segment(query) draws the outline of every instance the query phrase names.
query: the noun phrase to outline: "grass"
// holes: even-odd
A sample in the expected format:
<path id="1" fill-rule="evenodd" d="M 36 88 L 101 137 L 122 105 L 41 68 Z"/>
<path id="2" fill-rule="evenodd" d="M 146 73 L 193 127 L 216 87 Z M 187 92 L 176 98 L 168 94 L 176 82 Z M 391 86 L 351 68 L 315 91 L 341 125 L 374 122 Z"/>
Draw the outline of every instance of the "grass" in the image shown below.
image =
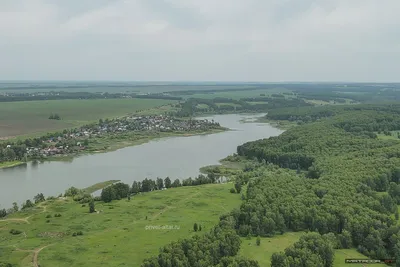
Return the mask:
<path id="1" fill-rule="evenodd" d="M 287 130 L 293 127 L 296 127 L 298 123 L 289 121 L 281 120 L 283 121 L 277 120 L 270 120 L 265 117 L 261 117 L 257 119 L 257 122 L 264 123 L 268 123 L 273 126 L 279 129 L 283 130 Z"/>
<path id="2" fill-rule="evenodd" d="M 367 257 L 356 251 L 358 250 L 354 249 L 339 249 L 335 251 L 335 255 L 333 267 L 346 267 L 350 265 L 348 263 L 345 263 L 345 259 L 367 259 Z M 366 265 L 364 264 L 354 264 L 354 263 L 350 266 L 361 267 Z"/>
<path id="3" fill-rule="evenodd" d="M 319 106 L 320 105 L 347 105 L 352 104 L 352 100 L 350 99 L 344 99 L 345 101 L 345 103 L 335 102 L 334 100 L 328 101 L 319 100 L 311 99 L 304 99 L 305 102 Z"/>
<path id="4" fill-rule="evenodd" d="M 181 95 L 181 97 L 188 98 L 198 98 L 211 99 L 219 97 L 224 98 L 229 98 L 238 100 L 242 98 L 253 97 L 259 97 L 263 94 L 266 97 L 270 96 L 273 94 L 288 92 L 292 92 L 289 90 L 284 88 L 262 89 L 258 89 L 254 90 L 254 89 L 249 90 L 249 87 L 248 89 L 244 89 L 241 91 L 230 91 L 224 92 L 206 93 L 200 94 L 200 93 L 189 95 Z"/>
<path id="5" fill-rule="evenodd" d="M 270 261 L 272 254 L 276 252 L 280 252 L 294 243 L 299 240 L 300 236 L 304 234 L 301 232 L 289 232 L 282 235 L 278 235 L 270 238 L 261 238 L 260 246 L 256 246 L 256 238 L 252 237 L 250 241 L 246 238 L 242 238 L 242 242 L 241 247 L 239 254 L 241 255 L 258 261 L 261 267 L 265 267 L 270 266 Z"/>
<path id="6" fill-rule="evenodd" d="M 17 161 L 13 161 L 9 162 L 0 162 L 0 169 L 9 168 L 10 168 L 26 164 L 25 162 Z"/>
<path id="7" fill-rule="evenodd" d="M 159 248 L 173 241 L 183 238 L 187 238 L 197 234 L 203 234 L 217 224 L 220 216 L 240 206 L 240 194 L 233 194 L 228 191 L 233 184 L 212 184 L 193 187 L 184 187 L 142 194 L 134 197 L 129 201 L 125 199 L 107 204 L 100 202 L 96 202 L 96 210 L 101 212 L 90 214 L 88 206 L 83 207 L 70 199 L 44 202 L 45 209 L 38 207 L 29 212 L 19 213 L 10 216 L 22 218 L 32 215 L 29 219 L 30 224 L 20 221 L 0 221 L 0 256 L 3 261 L 25 266 L 31 260 L 35 249 L 50 245 L 42 250 L 38 256 L 39 264 L 45 266 L 139 266 L 144 259 L 158 254 Z M 155 226 L 171 225 L 180 229 L 164 230 L 144 230 L 148 225 Z M 202 232 L 193 232 L 193 223 L 199 223 L 202 227 Z M 12 235 L 8 232 L 11 228 L 24 232 L 19 235 Z M 72 232 L 82 231 L 84 235 L 73 237 Z M 61 213 L 62 217 L 53 217 L 57 213 Z M 52 218 L 45 218 L 50 214 Z"/>
<path id="8" fill-rule="evenodd" d="M 385 140 L 400 140 L 398 137 L 398 133 L 400 133 L 400 131 L 390 131 L 391 135 L 389 136 L 386 135 L 382 133 L 380 134 L 376 132 L 376 133 L 378 137 L 378 139 Z"/>
<path id="9" fill-rule="evenodd" d="M 1 103 L 0 108 L 0 137 L 11 137 L 23 135 L 25 137 L 78 126 L 97 121 L 101 118 L 113 118 L 123 116 L 127 114 L 176 102 L 176 101 L 153 99 L 97 99 L 93 100 L 61 100 L 12 102 Z M 51 120 L 47 118 L 54 112 L 60 115 L 63 120 Z"/>
<path id="10" fill-rule="evenodd" d="M 87 193 L 91 194 L 108 186 L 115 183 L 119 182 L 121 180 L 110 180 L 108 181 L 97 183 L 93 185 L 83 189 L 84 192 Z"/>
<path id="11" fill-rule="evenodd" d="M 216 103 L 216 104 L 218 107 L 227 106 L 237 107 L 241 107 L 241 105 L 233 103 Z"/>
<path id="12" fill-rule="evenodd" d="M 256 246 L 256 238 L 252 236 L 251 240 L 246 238 L 242 238 L 242 242 L 241 247 L 239 254 L 241 255 L 258 261 L 261 267 L 269 267 L 272 254 L 276 252 L 282 252 L 288 247 L 297 241 L 305 233 L 301 232 L 289 232 L 282 235 L 278 235 L 270 238 L 261 238 L 260 246 Z M 345 263 L 345 259 L 366 259 L 368 258 L 355 250 L 357 249 L 336 249 L 335 252 L 334 262 L 333 267 L 345 267 L 349 265 Z M 360 267 L 364 265 L 361 264 L 352 264 L 352 266 Z"/>

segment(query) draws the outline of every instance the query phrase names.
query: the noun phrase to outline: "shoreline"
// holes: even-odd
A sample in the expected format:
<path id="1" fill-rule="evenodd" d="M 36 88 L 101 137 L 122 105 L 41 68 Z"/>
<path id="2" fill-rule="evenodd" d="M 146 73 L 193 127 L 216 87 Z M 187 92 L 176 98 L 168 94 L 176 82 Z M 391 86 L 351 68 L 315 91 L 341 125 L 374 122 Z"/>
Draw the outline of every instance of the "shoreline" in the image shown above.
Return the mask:
<path id="1" fill-rule="evenodd" d="M 13 161 L 11 162 L 4 162 L 0 163 L 0 170 L 3 169 L 13 168 L 19 166 L 21 166 L 27 164 L 27 162 L 17 161 Z"/>
<path id="2" fill-rule="evenodd" d="M 159 140 L 164 138 L 175 137 L 186 137 L 204 135 L 208 135 L 215 134 L 232 130 L 226 127 L 222 127 L 217 129 L 213 129 L 201 132 L 174 132 L 170 133 L 164 132 L 165 133 L 160 132 L 150 135 L 135 140 L 123 139 L 125 138 L 117 139 L 119 138 L 114 139 L 115 143 L 108 147 L 104 149 L 94 147 L 91 149 L 77 153 L 65 155 L 59 155 L 48 157 L 41 159 L 31 159 L 26 162 L 17 161 L 0 163 L 0 169 L 5 169 L 12 168 L 23 165 L 27 164 L 28 162 L 32 162 L 36 161 L 40 162 L 65 161 L 73 161 L 74 159 L 82 156 L 91 155 L 116 151 L 124 148 L 131 147 L 144 144 L 154 140 Z M 105 141 L 109 141 L 113 139 L 110 138 L 105 138 Z M 101 139 L 96 141 L 102 141 Z"/>

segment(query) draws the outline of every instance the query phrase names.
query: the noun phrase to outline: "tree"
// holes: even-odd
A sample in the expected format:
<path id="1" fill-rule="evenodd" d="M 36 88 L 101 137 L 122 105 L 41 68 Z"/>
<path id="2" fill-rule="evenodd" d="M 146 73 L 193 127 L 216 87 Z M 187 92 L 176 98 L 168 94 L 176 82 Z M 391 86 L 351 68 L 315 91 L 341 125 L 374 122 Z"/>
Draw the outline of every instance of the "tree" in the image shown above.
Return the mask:
<path id="1" fill-rule="evenodd" d="M 171 187 L 171 179 L 168 177 L 166 177 L 164 181 L 165 186 L 167 189 Z"/>
<path id="2" fill-rule="evenodd" d="M 235 188 L 237 193 L 240 193 L 241 191 L 242 186 L 240 182 L 236 182 L 235 184 Z"/>
<path id="3" fill-rule="evenodd" d="M 274 253 L 273 253 L 271 257 L 271 267 L 289 267 L 289 265 L 286 257 L 284 253 L 282 252 L 276 253 L 278 252 Z"/>
<path id="4" fill-rule="evenodd" d="M 13 202 L 13 208 L 14 212 L 18 212 L 19 208 L 17 203 L 15 202 Z"/>
<path id="5" fill-rule="evenodd" d="M 101 200 L 107 203 L 112 201 L 112 200 L 116 199 L 116 195 L 114 187 L 110 186 L 105 188 L 104 188 L 101 193 Z"/>
<path id="6" fill-rule="evenodd" d="M 130 188 L 128 184 L 122 183 L 117 183 L 110 186 L 111 187 L 114 189 L 115 193 L 115 199 L 121 199 L 127 197 L 130 191 Z"/>
<path id="7" fill-rule="evenodd" d="M 175 179 L 171 186 L 172 187 L 176 188 L 182 186 L 181 183 L 179 179 Z"/>
<path id="8" fill-rule="evenodd" d="M 1 209 L 0 212 L 0 218 L 6 217 L 7 216 L 7 212 L 6 209 Z"/>
<path id="9" fill-rule="evenodd" d="M 194 224 L 193 228 L 196 233 L 198 231 L 198 227 L 197 223 L 194 223 Z"/>
<path id="10" fill-rule="evenodd" d="M 89 212 L 91 213 L 95 212 L 95 204 L 93 199 L 91 199 L 89 203 Z"/>
<path id="11" fill-rule="evenodd" d="M 45 198 L 43 194 L 41 193 L 37 194 L 34 198 L 34 200 L 35 204 L 45 201 Z"/>
<path id="12" fill-rule="evenodd" d="M 34 205 L 31 200 L 26 200 L 26 202 L 22 205 L 22 209 L 26 209 L 29 208 L 34 207 Z"/>
<path id="13" fill-rule="evenodd" d="M 259 246 L 260 246 L 260 244 L 261 240 L 259 236 L 258 236 L 256 240 L 256 245 Z"/>
<path id="14" fill-rule="evenodd" d="M 77 189 L 79 188 L 74 187 L 70 187 L 70 188 L 66 190 L 64 196 L 68 197 L 72 197 L 81 193 L 81 190 Z"/>
<path id="15" fill-rule="evenodd" d="M 164 183 L 163 179 L 159 178 L 157 178 L 156 182 L 156 186 L 158 190 L 162 190 L 164 187 Z"/>
<path id="16" fill-rule="evenodd" d="M 132 185 L 131 192 L 133 194 L 138 194 L 140 191 L 141 190 L 140 185 L 137 181 L 134 181 Z"/>

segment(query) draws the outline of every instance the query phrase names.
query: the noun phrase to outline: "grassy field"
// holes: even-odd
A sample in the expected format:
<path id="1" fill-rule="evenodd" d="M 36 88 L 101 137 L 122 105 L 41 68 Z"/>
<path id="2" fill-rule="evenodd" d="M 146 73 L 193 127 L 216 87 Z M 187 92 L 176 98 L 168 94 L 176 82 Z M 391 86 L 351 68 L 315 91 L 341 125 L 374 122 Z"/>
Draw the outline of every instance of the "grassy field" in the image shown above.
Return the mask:
<path id="1" fill-rule="evenodd" d="M 199 98 L 210 99 L 219 97 L 224 98 L 229 98 L 238 100 L 242 98 L 253 97 L 260 97 L 260 95 L 262 95 L 266 97 L 273 95 L 271 94 L 283 93 L 287 93 L 291 92 L 290 90 L 283 88 L 275 88 L 273 89 L 261 89 L 251 90 L 245 89 L 242 91 L 234 91 L 220 92 L 210 93 L 198 94 L 200 93 L 189 95 L 181 95 L 181 97 L 188 98 Z"/>
<path id="2" fill-rule="evenodd" d="M 12 161 L 10 162 L 0 162 L 0 169 L 6 168 L 10 168 L 25 164 L 26 164 L 25 162 L 17 161 Z"/>
<path id="3" fill-rule="evenodd" d="M 301 232 L 289 232 L 282 235 L 278 235 L 270 238 L 261 238 L 260 246 L 256 246 L 256 238 L 253 237 L 252 239 L 242 238 L 242 243 L 240 253 L 240 255 L 254 259 L 258 261 L 261 267 L 270 267 L 270 259 L 273 253 L 278 252 L 282 252 L 288 247 L 297 241 L 303 233 Z M 367 259 L 367 257 L 361 254 L 354 249 L 339 249 L 335 250 L 334 267 L 345 267 L 350 265 L 345 263 L 345 259 Z M 352 264 L 352 266 L 358 267 L 362 267 L 362 264 Z"/>
<path id="4" fill-rule="evenodd" d="M 273 253 L 282 251 L 289 246 L 296 242 L 300 237 L 304 233 L 300 232 L 292 232 L 294 233 L 289 232 L 282 235 L 275 236 L 270 238 L 261 238 L 260 246 L 256 246 L 256 239 L 254 236 L 250 241 L 246 238 L 242 238 L 242 242 L 241 247 L 239 254 L 241 255 L 258 261 L 261 267 L 265 267 L 270 266 L 270 259 Z"/>
<path id="5" fill-rule="evenodd" d="M 31 211 L 12 215 L 7 221 L 0 221 L 0 257 L 2 261 L 9 262 L 23 266 L 32 266 L 32 260 L 36 258 L 41 267 L 56 266 L 139 266 L 143 259 L 157 254 L 160 247 L 180 238 L 185 238 L 198 234 L 202 234 L 211 229 L 219 221 L 219 216 L 239 206 L 241 202 L 239 194 L 233 194 L 228 191 L 233 184 L 213 184 L 194 187 L 184 187 L 162 191 L 157 191 L 133 197 L 130 201 L 125 199 L 107 204 L 96 202 L 96 209 L 100 212 L 90 214 L 87 206 L 83 207 L 70 199 L 62 200 L 48 201 Z M 164 226 L 167 225 L 176 228 L 171 230 L 151 229 L 146 230 L 146 226 Z M 193 232 L 193 223 L 199 223 L 202 227 L 202 232 Z M 9 233 L 12 228 L 23 232 L 17 236 Z M 83 236 L 72 236 L 73 232 L 83 231 Z M 61 217 L 54 217 L 56 213 L 61 213 Z"/>
<path id="6" fill-rule="evenodd" d="M 391 135 L 389 136 L 386 135 L 382 133 L 380 134 L 376 132 L 377 135 L 379 139 L 386 140 L 400 140 L 398 137 L 398 135 L 400 132 L 400 131 L 390 131 Z"/>
<path id="7" fill-rule="evenodd" d="M 62 100 L 40 101 L 13 102 L 1 103 L 0 108 L 0 137 L 37 134 L 73 127 L 81 125 L 104 118 L 114 118 L 138 111 L 153 108 L 158 106 L 167 105 L 175 102 L 169 100 L 147 99 L 97 99 L 95 100 Z M 61 121 L 47 119 L 52 113 L 56 113 L 60 115 L 62 119 Z"/>

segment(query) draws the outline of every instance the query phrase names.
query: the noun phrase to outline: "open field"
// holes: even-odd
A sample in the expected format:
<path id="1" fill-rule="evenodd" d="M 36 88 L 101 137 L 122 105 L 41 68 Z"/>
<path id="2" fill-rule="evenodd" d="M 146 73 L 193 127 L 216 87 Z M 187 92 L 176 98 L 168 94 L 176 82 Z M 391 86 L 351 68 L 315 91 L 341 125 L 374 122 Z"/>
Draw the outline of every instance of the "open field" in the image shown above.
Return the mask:
<path id="1" fill-rule="evenodd" d="M 256 246 L 256 239 L 254 236 L 250 241 L 246 238 L 242 238 L 242 242 L 241 247 L 239 254 L 240 255 L 253 259 L 258 261 L 261 267 L 270 267 L 270 260 L 273 253 L 282 251 L 297 241 L 304 232 L 287 232 L 287 233 L 269 238 L 261 238 L 260 246 Z"/>
<path id="2" fill-rule="evenodd" d="M 256 238 L 252 236 L 252 239 L 242 238 L 242 242 L 240 251 L 240 255 L 259 261 L 260 267 L 269 267 L 272 254 L 276 252 L 282 252 L 288 247 L 297 241 L 298 241 L 303 232 L 287 232 L 287 233 L 269 238 L 261 238 L 260 246 L 256 246 Z M 335 249 L 335 255 L 333 267 L 345 267 L 349 265 L 345 263 L 345 259 L 367 259 L 367 257 L 361 254 L 354 249 Z M 352 266 L 360 267 L 364 266 L 361 264 L 352 264 Z"/>
<path id="3" fill-rule="evenodd" d="M 210 93 L 209 92 L 202 94 L 204 93 L 197 93 L 189 95 L 178 95 L 185 98 L 198 98 L 211 99 L 219 97 L 224 98 L 229 98 L 237 100 L 248 97 L 260 97 L 261 95 L 267 97 L 273 95 L 271 94 L 286 93 L 293 92 L 289 90 L 284 88 L 276 88 L 270 89 L 266 88 L 264 89 L 255 89 L 247 90 L 249 89 L 244 89 L 240 91 L 232 91 L 220 92 L 222 91 Z"/>
<path id="4" fill-rule="evenodd" d="M 347 263 L 345 263 L 345 259 L 367 259 L 369 258 L 365 256 L 358 252 L 357 251 L 356 249 L 339 249 L 335 251 L 334 265 L 332 266 L 337 267 L 346 267 L 350 265 Z M 350 266 L 361 267 L 365 266 L 365 264 L 354 264 L 354 263 Z"/>
<path id="5" fill-rule="evenodd" d="M 0 82 L 0 92 L 17 92 L 21 93 L 32 92 L 69 91 L 67 92 L 90 92 L 94 93 L 99 92 L 117 93 L 126 92 L 157 93 L 179 91 L 217 90 L 232 89 L 232 88 L 243 89 L 254 88 L 260 86 L 259 84 L 245 83 L 220 83 L 210 82 L 212 83 L 204 82 L 197 83 L 189 82 L 60 82 L 47 82 Z"/>
<path id="6" fill-rule="evenodd" d="M 79 126 L 90 122 L 99 120 L 101 118 L 114 118 L 138 111 L 169 104 L 175 102 L 170 100 L 148 99 L 97 99 L 95 100 L 62 100 L 40 101 L 13 102 L 1 103 L 0 108 L 0 137 L 7 137 L 11 136 L 39 134 L 62 129 Z M 60 115 L 63 120 L 51 120 L 47 118 L 54 112 Z"/>
<path id="7" fill-rule="evenodd" d="M 400 135 L 400 131 L 390 131 L 391 135 L 386 135 L 382 133 L 376 133 L 378 137 L 378 139 L 387 140 L 399 140 L 400 142 L 400 138 L 398 136 Z"/>
<path id="8" fill-rule="evenodd" d="M 70 199 L 49 201 L 43 203 L 32 211 L 14 214 L 9 217 L 7 221 L 0 221 L 0 257 L 2 261 L 14 263 L 18 266 L 32 266 L 32 260 L 36 257 L 40 266 L 139 266 L 143 259 L 157 254 L 160 247 L 176 240 L 204 233 L 212 228 L 219 221 L 219 216 L 239 206 L 241 202 L 239 194 L 233 194 L 228 191 L 233 184 L 212 184 L 203 186 L 183 187 L 148 193 L 136 196 L 129 201 L 125 199 L 105 204 L 101 202 L 96 202 L 96 210 L 101 212 L 90 214 L 88 206 L 83 207 Z M 163 230 L 150 229 L 146 230 L 146 226 L 165 226 L 166 224 L 177 229 Z M 199 223 L 202 227 L 202 232 L 193 232 L 193 223 Z M 12 228 L 23 232 L 17 236 L 9 233 Z M 83 231 L 83 236 L 72 236 L 73 232 Z M 60 213 L 62 217 L 54 217 L 55 213 Z M 46 218 L 49 214 L 52 218 Z"/>

